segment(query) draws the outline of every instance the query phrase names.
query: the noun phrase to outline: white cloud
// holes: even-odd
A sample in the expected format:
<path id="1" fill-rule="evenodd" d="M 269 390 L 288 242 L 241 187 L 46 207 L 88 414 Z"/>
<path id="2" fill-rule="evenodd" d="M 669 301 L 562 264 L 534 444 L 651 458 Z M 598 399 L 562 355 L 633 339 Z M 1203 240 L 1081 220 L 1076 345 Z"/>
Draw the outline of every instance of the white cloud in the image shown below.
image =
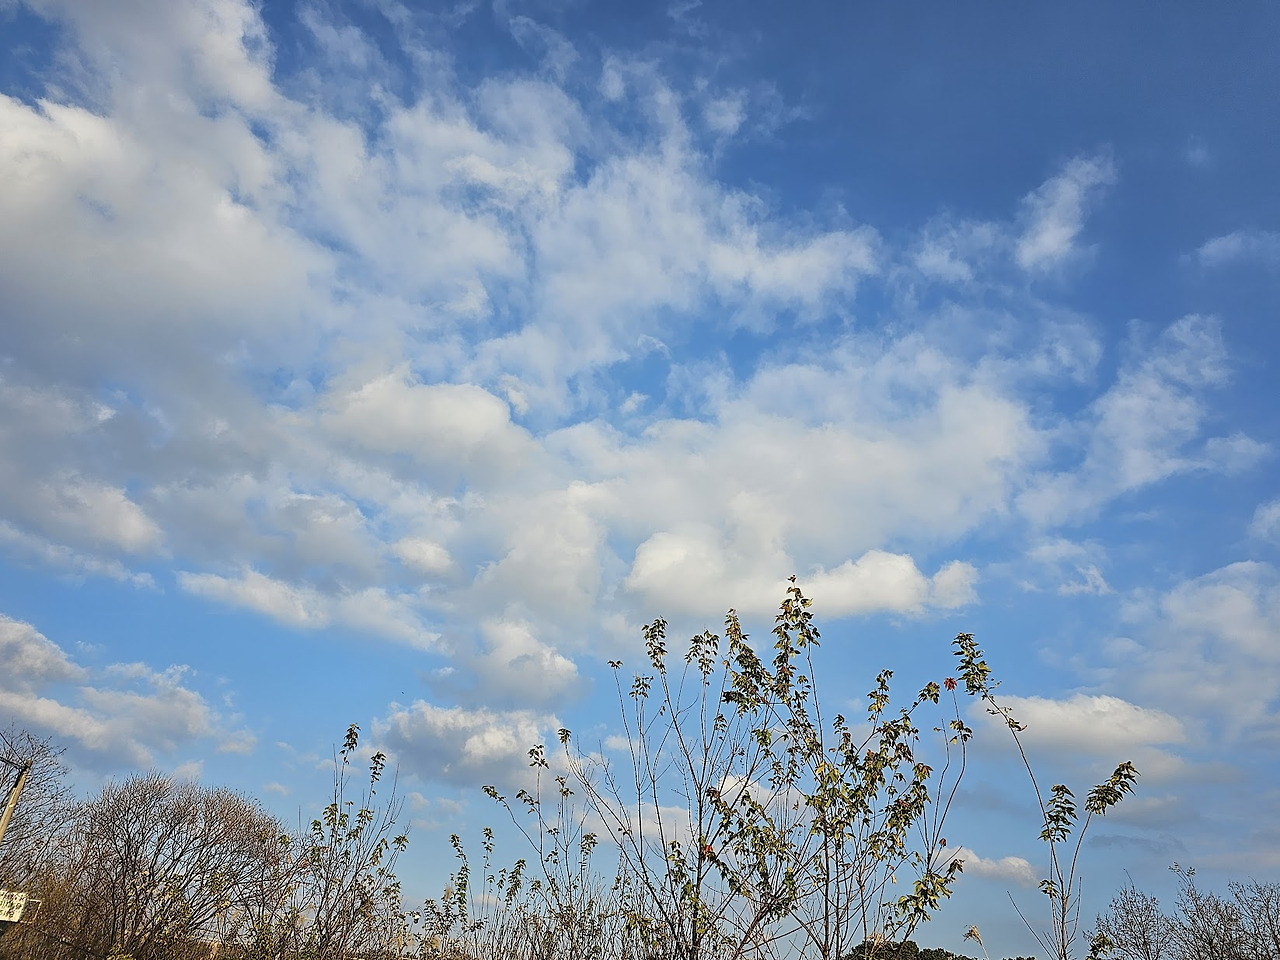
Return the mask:
<path id="1" fill-rule="evenodd" d="M 1088 214 L 1107 187 L 1116 182 L 1115 164 L 1105 155 L 1077 157 L 1066 163 L 1061 171 L 1023 198 L 1016 218 L 1011 221 L 968 220 L 948 212 L 934 217 L 922 228 L 895 272 L 896 281 L 913 296 L 930 283 L 985 289 L 988 305 L 1026 295 L 1021 282 L 1012 286 L 1008 283 L 1008 268 L 1012 264 L 1024 273 L 1043 274 L 1080 259 L 1089 249 L 1078 244 Z M 1047 305 L 1033 300 L 1025 305 L 1038 312 Z"/>
<path id="2" fill-rule="evenodd" d="M 909 254 L 911 265 L 920 276 L 929 280 L 955 284 L 969 283 L 983 273 L 995 254 L 1006 252 L 1009 244 L 1004 226 L 993 223 L 958 221 L 947 218 L 939 218 L 927 224 Z"/>
<path id="3" fill-rule="evenodd" d="M 1248 529 L 1249 536 L 1259 540 L 1275 542 L 1280 542 L 1280 497 L 1261 504 L 1256 508 Z"/>
<path id="4" fill-rule="evenodd" d="M 1023 203 L 1026 228 L 1016 244 L 1016 262 L 1025 270 L 1044 270 L 1058 265 L 1077 252 L 1076 240 L 1083 227 L 1087 206 L 1102 188 L 1116 181 L 1114 164 L 1105 155 L 1089 158 L 1076 158 L 1068 163 L 1061 174 L 1051 179 L 1026 198 Z"/>
<path id="5" fill-rule="evenodd" d="M 1059 595 L 1066 596 L 1087 595 L 1105 595 L 1113 592 L 1100 569 L 1106 562 L 1106 550 L 1097 542 L 1078 543 L 1062 538 L 1053 538 L 1036 543 L 1027 553 L 1027 558 L 1034 564 L 1043 569 L 1047 578 L 1053 581 L 1052 586 Z M 1026 584 L 1029 589 L 1040 589 L 1035 583 L 1030 581 Z"/>
<path id="6" fill-rule="evenodd" d="M 704 527 L 656 533 L 639 545 L 626 582 L 627 590 L 641 594 L 664 609 L 703 612 L 708 606 L 715 610 L 737 605 L 750 610 L 749 604 L 759 605 L 767 596 L 770 600 L 779 592 L 776 587 L 782 578 L 777 576 L 752 583 L 741 575 L 733 585 L 727 581 L 730 568 L 741 569 L 747 558 L 730 553 L 713 531 Z M 742 598 L 732 602 L 727 595 L 739 594 Z"/>
<path id="7" fill-rule="evenodd" d="M 73 476 L 58 478 L 45 489 L 42 506 L 46 520 L 51 526 L 62 531 L 80 531 L 90 539 L 132 553 L 153 550 L 161 541 L 161 532 L 140 507 L 129 499 L 124 490 Z"/>
<path id="8" fill-rule="evenodd" d="M 197 782 L 201 779 L 203 772 L 203 761 L 197 760 L 190 760 L 179 764 L 172 769 L 172 776 L 179 780 Z"/>
<path id="9" fill-rule="evenodd" d="M 183 685 L 183 680 L 188 671 L 183 667 L 172 667 L 162 671 L 131 664 L 137 670 L 106 672 L 106 678 L 115 681 L 110 687 L 102 683 L 80 689 L 80 698 L 90 714 L 103 718 L 103 736 L 106 741 L 98 749 L 106 749 L 109 742 L 115 739 L 134 746 L 136 756 L 144 757 L 158 751 L 169 755 L 183 745 L 214 734 L 214 715 L 201 694 Z"/>
<path id="10" fill-rule="evenodd" d="M 562 81 L 569 69 L 578 60 L 578 55 L 572 44 L 560 33 L 525 16 L 514 16 L 509 19 L 507 25 L 514 39 L 531 54 L 538 57 L 543 62 L 543 69 Z"/>
<path id="11" fill-rule="evenodd" d="M 941 567 L 931 580 L 930 600 L 933 605 L 942 609 L 955 609 L 978 602 L 975 586 L 980 577 L 976 567 L 963 561 L 953 560 Z"/>
<path id="12" fill-rule="evenodd" d="M 383 588 L 374 587 L 342 595 L 333 600 L 332 616 L 335 621 L 355 630 L 385 637 L 423 649 L 433 649 L 441 638 L 438 633 L 424 626 L 417 608 L 417 598 L 411 594 L 395 594 Z"/>
<path id="13" fill-rule="evenodd" d="M 417 604 L 448 612 L 444 591 L 411 594 L 422 576 L 448 578 L 456 596 L 509 606 L 549 645 L 548 617 L 567 608 L 588 616 L 621 585 L 635 547 L 698 516 L 739 556 L 764 556 L 747 583 L 773 587 L 790 569 L 832 571 L 897 534 L 926 535 L 933 520 L 964 530 L 999 508 L 1032 441 L 1022 405 L 954 370 L 925 369 L 919 344 L 900 342 L 889 359 L 853 349 L 822 364 L 762 368 L 722 404 L 674 417 L 661 394 L 628 405 L 629 414 L 670 417 L 645 436 L 625 436 L 572 406 L 616 410 L 589 381 L 622 356 L 648 354 L 710 305 L 727 313 L 726 323 L 768 328 L 780 312 L 821 318 L 879 269 L 880 238 L 858 224 L 787 221 L 756 196 L 724 187 L 695 143 L 680 97 L 649 65 L 612 62 L 616 97 L 633 96 L 649 124 L 631 137 L 601 136 L 585 105 L 549 81 L 495 77 L 472 92 L 443 86 L 435 97 L 382 103 L 370 138 L 315 86 L 305 107 L 272 87 L 267 33 L 251 7 L 225 1 L 180 5 L 151 20 L 134 10 L 112 20 L 67 4 L 47 8 L 74 23 L 87 66 L 102 97 L 92 110 L 69 103 L 3 104 L 23 151 L 5 154 L 14 234 L 5 260 L 31 304 L 57 321 L 40 339 L 0 345 L 33 368 L 70 371 L 46 408 L 69 422 L 47 434 L 94 431 L 93 442 L 65 440 L 47 464 L 12 478 L 13 516 L 40 518 L 50 550 L 75 548 L 82 570 L 127 575 L 108 549 L 177 556 L 182 589 L 298 626 L 360 625 L 408 642 L 431 643 Z M 306 25 L 334 59 L 380 69 L 366 37 L 311 10 Z M 925 582 L 924 606 L 967 602 L 973 575 L 958 565 Z M 811 403 L 846 406 L 838 418 L 779 408 L 779 379 L 800 383 Z M 77 293 L 32 271 L 54 251 L 85 284 Z M 735 476 L 734 464 L 763 451 L 762 423 L 773 446 L 758 480 Z M 582 428 L 541 434 L 512 422 L 512 406 L 535 424 L 570 415 Z M 126 383 L 105 421 L 92 415 L 98 381 Z M 910 414 L 884 406 L 886 386 L 922 399 Z M 774 532 L 763 519 L 791 502 L 804 507 Z M 53 479 L 64 492 L 37 512 L 26 508 Z M 842 509 L 851 491 L 835 477 L 856 467 L 853 510 Z M 903 607 L 915 586 L 898 584 L 887 605 Z M 161 104 L 131 98 L 153 88 L 172 92 Z M 186 305 L 182 328 L 172 325 L 173 304 Z M 522 23 L 525 39 L 555 39 Z M 789 454 L 811 461 L 797 478 Z M 481 649 L 476 623 L 459 627 Z M 490 309 L 514 311 L 489 327 Z M 34 361 L 60 343 L 54 363 Z M 332 338 L 359 325 L 362 338 Z M 948 461 L 956 471 L 919 470 Z M 89 455 L 113 447 L 119 460 Z"/>
<path id="14" fill-rule="evenodd" d="M 1060 585 L 1057 591 L 1064 596 L 1069 596 L 1085 594 L 1092 595 L 1103 595 L 1113 592 L 1098 568 L 1093 565 L 1087 565 L 1078 569 L 1080 579 Z"/>
<path id="15" fill-rule="evenodd" d="M 405 101 L 380 86 L 376 110 L 320 68 L 287 89 L 273 86 L 274 54 L 256 7 L 229 0 L 121 7 L 50 1 L 40 8 L 72 24 L 67 57 L 83 62 L 82 88 L 33 104 L 0 97 L 0 287 L 14 316 L 41 316 L 42 324 L 0 323 L 0 353 L 29 379 L 0 379 L 0 539 L 7 549 L 88 574 L 132 578 L 119 555 L 173 565 L 183 591 L 301 628 L 345 627 L 440 651 L 446 640 L 454 669 L 475 670 L 476 694 L 539 705 L 576 689 L 578 652 L 643 606 L 674 613 L 771 612 L 792 572 L 832 616 L 953 609 L 976 601 L 977 569 L 947 551 L 961 536 L 1006 520 L 1030 469 L 1061 453 L 1021 500 L 1024 513 L 1047 525 L 1082 517 L 1110 497 L 1188 470 L 1237 468 L 1263 453 L 1250 437 L 1199 438 L 1207 413 L 1198 391 L 1226 380 L 1225 353 L 1210 320 L 1182 320 L 1091 407 L 1085 421 L 1045 431 L 1036 378 L 1070 377 L 1088 391 L 1102 351 L 1086 320 L 1039 302 L 1026 308 L 1055 318 L 1028 340 L 956 345 L 986 313 L 950 301 L 928 322 L 904 308 L 889 330 L 865 331 L 853 297 L 899 257 L 905 286 L 941 280 L 956 297 L 992 287 L 1000 270 L 1045 271 L 1077 255 L 1089 205 L 1115 174 L 1107 158 L 1079 158 L 1025 199 L 1017 225 L 933 220 L 905 253 L 838 209 L 792 218 L 761 195 L 724 184 L 705 138 L 745 135 L 761 94 L 706 86 L 686 96 L 650 65 L 606 57 L 600 86 L 610 109 L 557 83 L 573 63 L 563 37 L 522 16 L 509 26 L 545 65 L 538 78 L 495 74 L 469 90 L 444 73 Z M 330 59 L 368 80 L 387 68 L 370 38 L 310 7 L 304 22 Z M 431 742 L 451 725 L 489 744 L 483 723 L 527 733 L 532 719 L 410 708 L 393 716 Z M 1063 559 L 1062 592 L 1105 592 L 1100 561 Z M 197 736 L 198 716 L 173 689 L 166 694 L 183 736 Z M 73 730 L 85 706 L 47 698 L 49 718 Z M 755 361 L 717 355 L 730 336 L 760 344 Z M 651 367 L 639 390 L 617 368 Z M 147 712 L 121 695 L 102 710 Z M 154 700 L 166 682 L 160 674 L 141 682 Z"/>
<path id="16" fill-rule="evenodd" d="M 830 616 L 887 611 L 893 612 L 920 613 L 929 605 L 947 609 L 963 606 L 976 601 L 973 587 L 979 576 L 972 565 L 958 561 L 950 561 L 930 580 L 921 573 L 910 556 L 877 551 L 868 551 L 856 561 L 848 561 L 836 568 L 817 572 L 806 579 L 805 583 L 822 612 Z"/>
<path id="17" fill-rule="evenodd" d="M 729 95 L 712 99 L 703 108 L 704 121 L 709 129 L 719 136 L 730 137 L 737 133 L 746 118 L 745 95 L 743 91 L 736 91 Z"/>
<path id="18" fill-rule="evenodd" d="M 23 384 L 15 377 L 0 377 L 0 521 L 8 539 L 30 552 L 69 566 L 94 567 L 92 553 L 146 555 L 158 551 L 164 540 L 160 527 L 120 484 L 87 476 L 68 464 L 67 447 L 111 436 L 117 411 L 76 391 Z M 105 573 L 110 561 L 103 557 L 99 564 Z"/>
<path id="19" fill-rule="evenodd" d="M 492 698 L 505 698 L 529 705 L 545 705 L 563 701 L 567 695 L 575 692 L 579 684 L 578 668 L 574 662 L 534 636 L 528 623 L 510 620 L 490 619 L 480 625 L 483 647 L 474 664 L 478 677 L 483 678 L 485 696 Z"/>
<path id="20" fill-rule="evenodd" d="M 554 753 L 551 740 L 560 724 L 553 716 L 526 710 L 500 711 L 484 708 L 442 707 L 420 700 L 408 706 L 392 704 L 386 717 L 376 722 L 373 732 L 376 739 L 390 748 L 403 767 L 424 779 L 473 787 L 478 783 L 488 783 L 503 787 L 512 784 L 523 784 L 529 780 L 528 751 L 536 744 L 547 744 L 549 756 Z"/>
<path id="21" fill-rule="evenodd" d="M 1280 631 L 1280 574 L 1270 563 L 1236 562 L 1199 577 L 1185 579 L 1158 596 L 1136 596 L 1127 614 L 1134 629 L 1133 637 L 1109 645 L 1112 683 L 1145 702 L 1160 706 L 1182 718 L 1200 739 L 1223 745 L 1239 744 L 1243 738 L 1268 739 L 1280 736 L 1280 718 L 1275 695 L 1280 686 L 1280 650 L 1274 642 Z"/>
<path id="22" fill-rule="evenodd" d="M 5 674 L 9 683 L 27 691 L 52 682 L 80 680 L 85 676 L 84 670 L 71 662 L 62 650 L 29 624 L 0 614 L 0 657 L 6 664 Z"/>
<path id="23" fill-rule="evenodd" d="M 322 271 L 323 255 L 232 195 L 253 191 L 252 165 L 271 166 L 243 120 L 196 121 L 195 106 L 179 97 L 141 107 L 150 117 L 100 116 L 80 107 L 44 101 L 34 108 L 0 95 L 0 122 L 9 133 L 0 149 L 4 186 L 0 191 L 0 272 L 11 304 L 18 309 L 40 308 L 42 336 L 11 330 L 4 343 L 24 355 L 48 345 L 50 336 L 64 338 L 60 350 L 70 375 L 108 363 L 148 380 L 170 380 L 200 361 L 184 339 L 163 335 L 173 322 L 172 303 L 187 303 L 186 322 L 198 324 L 211 343 L 255 328 L 274 332 L 298 317 L 298 307 L 315 301 L 307 288 L 308 272 Z M 76 263 L 71 282 L 62 268 Z"/>
<path id="24" fill-rule="evenodd" d="M 501 558 L 481 569 L 475 582 L 478 595 L 495 604 L 518 603 L 566 626 L 594 607 L 601 591 L 605 561 L 603 550 L 608 530 L 601 516 L 616 520 L 626 510 L 604 486 L 571 481 L 567 488 L 516 500 L 493 511 L 493 518 L 505 528 Z"/>
<path id="25" fill-rule="evenodd" d="M 780 572 L 791 568 L 791 562 L 783 553 L 759 559 L 741 554 L 706 528 L 689 528 L 683 531 L 656 533 L 639 546 L 625 583 L 628 590 L 641 594 L 657 609 L 704 614 L 733 607 L 743 613 L 762 614 L 773 610 L 786 590 L 786 576 Z M 931 579 L 922 574 L 910 556 L 873 550 L 830 569 L 820 567 L 800 579 L 800 586 L 825 615 L 837 617 L 885 612 L 919 614 L 929 607 L 953 608 L 973 602 L 977 571 L 970 565 L 953 560 Z"/>
<path id="26" fill-rule="evenodd" d="M 0 543 L 6 544 L 15 555 L 37 559 L 41 564 L 69 571 L 75 574 L 102 577 L 130 584 L 137 587 L 155 588 L 154 578 L 148 573 L 137 573 L 129 570 L 118 560 L 101 558 L 79 552 L 63 545 L 20 531 L 6 521 L 0 521 Z"/>
<path id="27" fill-rule="evenodd" d="M 93 671 L 75 662 L 65 651 L 29 624 L 0 614 L 0 656 L 8 666 L 0 677 L 0 709 L 28 729 L 66 743 L 78 760 L 94 767 L 124 763 L 140 766 L 152 765 L 159 756 L 172 756 L 178 749 L 209 739 L 248 745 L 254 740 L 248 731 L 231 729 L 198 692 L 186 685 L 189 669 L 178 665 L 158 672 L 141 663 L 116 663 Z"/>
<path id="28" fill-rule="evenodd" d="M 270 102 L 276 96 L 270 82 L 270 48 L 263 23 L 254 8 L 234 0 L 215 0 L 167 5 L 157 11 L 144 6 L 112 11 L 67 0 L 41 0 L 43 11 L 68 22 L 81 35 L 80 53 L 93 58 L 98 68 L 116 67 L 114 73 L 97 79 L 136 82 L 184 73 L 195 90 L 207 96 L 229 100 L 247 109 Z M 114 54 L 118 61 L 108 59 Z"/>
<path id="29" fill-rule="evenodd" d="M 626 589 L 665 609 L 707 612 L 775 603 L 786 575 L 829 577 L 844 564 L 839 583 L 886 566 L 871 558 L 855 570 L 857 559 L 892 536 L 950 537 L 999 513 L 1021 464 L 1035 452 L 1035 438 L 1018 406 L 983 386 L 953 387 L 945 360 L 936 368 L 918 353 L 899 368 L 896 355 L 867 363 L 836 349 L 832 366 L 791 366 L 761 369 L 739 397 L 721 404 L 719 422 L 659 421 L 636 441 L 593 427 L 581 427 L 558 438 L 565 454 L 597 474 L 608 493 L 599 510 L 619 529 L 636 533 Z M 968 600 L 973 577 L 966 567 L 954 567 L 930 587 L 922 573 L 897 578 L 885 600 L 854 599 L 842 585 L 838 606 L 904 610 L 930 604 L 953 606 Z M 884 395 L 897 391 L 916 400 L 912 409 L 885 409 Z"/>
<path id="30" fill-rule="evenodd" d="M 881 551 L 871 551 L 854 561 L 847 561 L 835 569 L 819 571 L 809 578 L 814 597 L 823 609 L 835 615 L 853 612 L 868 612 L 881 610 L 912 611 L 921 609 L 928 592 L 928 582 L 910 557 Z"/>
<path id="31" fill-rule="evenodd" d="M 1141 706 L 1114 696 L 1077 693 L 1065 699 L 1034 697 L 1000 696 L 999 700 L 1027 730 L 1020 735 L 1026 744 L 1094 755 L 1104 755 L 1109 758 L 1118 751 L 1183 743 L 1188 738 L 1181 719 L 1161 710 Z M 1003 726 L 1003 720 L 988 715 L 988 723 L 993 729 Z"/>
<path id="32" fill-rule="evenodd" d="M 227 577 L 210 573 L 180 572 L 177 577 L 180 587 L 187 592 L 231 606 L 250 609 L 294 628 L 319 629 L 335 623 L 423 648 L 433 647 L 439 636 L 423 626 L 413 596 L 394 594 L 383 588 L 373 587 L 357 590 L 341 590 L 329 595 L 305 584 L 300 585 L 273 578 L 252 569 L 244 569 L 237 577 Z"/>
<path id="33" fill-rule="evenodd" d="M 1280 648 L 1275 641 L 1277 628 L 1280 624 L 1280 583 L 1273 567 L 1258 562 L 1242 562 L 1229 565 L 1197 579 L 1184 582 L 1162 597 L 1161 610 L 1172 628 L 1185 635 L 1213 639 L 1227 644 L 1235 655 L 1280 665 Z M 1240 663 L 1233 655 L 1232 662 Z"/>
<path id="34" fill-rule="evenodd" d="M 527 435 L 510 421 L 509 407 L 504 401 L 478 386 L 467 384 L 420 384 L 397 372 L 379 377 L 333 398 L 323 422 L 333 434 L 370 451 L 387 454 L 404 454 L 428 464 L 468 466 L 478 461 L 492 470 L 517 471 L 523 466 L 530 444 Z"/>
<path id="35" fill-rule="evenodd" d="M 950 282 L 964 282 L 973 279 L 973 272 L 969 265 L 959 258 L 954 251 L 935 240 L 928 240 L 922 244 L 915 256 L 914 267 L 927 277 Z"/>
<path id="36" fill-rule="evenodd" d="M 1272 267 L 1280 267 L 1280 233 L 1261 230 L 1239 230 L 1231 233 L 1212 238 L 1200 246 L 1196 252 L 1196 257 L 1202 266 L 1216 268 L 1235 263 L 1255 262 Z"/>
<path id="37" fill-rule="evenodd" d="M 1081 426 L 1086 434 L 1086 452 L 1080 465 L 1035 478 L 1019 499 L 1020 508 L 1032 519 L 1047 526 L 1090 515 L 1115 496 L 1153 484 L 1177 474 L 1195 471 L 1234 472 L 1259 458 L 1267 448 L 1246 437 L 1213 438 L 1196 448 L 1207 411 L 1201 392 L 1226 382 L 1228 375 L 1219 322 L 1212 318 L 1190 315 L 1172 324 L 1140 358 L 1121 371 L 1115 383 L 1093 403 Z"/>
<path id="38" fill-rule="evenodd" d="M 247 730 L 237 730 L 224 737 L 217 746 L 217 753 L 227 753 L 239 755 L 251 755 L 257 747 L 257 737 Z"/>
<path id="39" fill-rule="evenodd" d="M 426 575 L 438 575 L 448 572 L 453 566 L 454 561 L 444 546 L 431 540 L 419 537 L 406 537 L 392 545 L 392 550 L 401 561 L 415 570 Z"/>
<path id="40" fill-rule="evenodd" d="M 1037 874 L 1028 861 L 1022 857 L 1010 856 L 989 859 L 981 857 L 969 847 L 959 847 L 953 857 L 963 860 L 963 872 L 1002 881 L 1012 882 L 1025 887 L 1035 887 L 1039 881 Z"/>
<path id="41" fill-rule="evenodd" d="M 299 568 L 315 567 L 357 570 L 373 576 L 376 572 L 378 555 L 382 546 L 369 528 L 368 519 L 348 497 L 331 494 L 303 494 L 290 490 L 274 491 L 269 504 L 276 533 L 289 540 L 291 562 Z"/>
<path id="42" fill-rule="evenodd" d="M 298 588 L 270 577 L 248 568 L 235 579 L 208 573 L 179 572 L 178 583 L 185 591 L 230 605 L 245 607 L 294 627 L 317 627 L 326 625 L 329 621 L 327 606 L 317 592 Z"/>
<path id="43" fill-rule="evenodd" d="M 1205 441 L 1202 455 L 1196 463 L 1197 467 L 1229 475 L 1241 473 L 1255 467 L 1273 454 L 1271 448 L 1265 443 L 1256 440 L 1242 433 L 1236 433 L 1223 437 L 1212 437 Z"/>

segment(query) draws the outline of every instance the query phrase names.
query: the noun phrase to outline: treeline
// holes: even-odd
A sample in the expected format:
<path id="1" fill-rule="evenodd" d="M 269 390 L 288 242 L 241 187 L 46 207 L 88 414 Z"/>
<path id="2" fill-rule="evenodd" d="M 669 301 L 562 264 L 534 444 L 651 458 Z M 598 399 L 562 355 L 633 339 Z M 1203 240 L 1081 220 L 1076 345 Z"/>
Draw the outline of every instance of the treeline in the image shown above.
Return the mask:
<path id="1" fill-rule="evenodd" d="M 333 792 L 319 819 L 291 830 L 252 799 L 223 788 L 214 788 L 149 772 L 110 782 L 84 802 L 73 800 L 57 746 L 16 729 L 5 735 L 7 760 L 33 764 L 0 852 L 0 888 L 25 892 L 31 900 L 21 922 L 10 925 L 0 938 L 0 957 L 11 960 L 58 960 L 89 957 L 140 960 L 218 958 L 237 960 L 407 956 L 413 952 L 393 866 L 408 838 L 396 829 L 401 805 L 392 787 L 385 799 L 377 796 L 386 758 L 375 754 L 362 784 L 353 785 L 351 764 L 359 740 L 354 725 L 336 758 Z"/>
<path id="2" fill-rule="evenodd" d="M 492 835 L 487 833 L 479 899 L 473 895 L 469 862 L 457 839 L 453 853 L 460 865 L 443 897 L 407 911 L 393 867 L 407 839 L 396 830 L 401 807 L 392 784 L 378 797 L 385 762 L 376 754 L 355 790 L 351 765 L 359 738 L 353 726 L 337 756 L 333 792 L 319 820 L 293 830 L 243 795 L 151 773 L 133 775 L 80 802 L 71 796 L 55 745 L 13 728 L 4 735 L 7 759 L 34 759 L 32 773 L 0 851 L 0 888 L 22 890 L 39 902 L 28 922 L 13 925 L 0 936 L 0 956 L 8 960 L 57 960 L 90 957 L 143 960 L 324 960 L 349 957 L 472 960 L 493 957 L 610 957 L 601 946 L 609 943 L 625 957 L 670 960 L 628 933 L 621 891 L 600 885 L 567 911 L 568 901 L 539 889 L 546 881 L 522 879 L 523 866 L 491 871 Z M 1172 911 L 1131 883 L 1117 894 L 1094 928 L 1104 939 L 1100 955 L 1132 960 L 1278 960 L 1280 956 L 1280 883 L 1231 883 L 1225 896 L 1202 890 L 1194 883 L 1195 870 L 1176 867 L 1181 887 Z M 841 960 L 973 960 L 946 950 L 872 938 L 844 953 Z M 567 942 L 580 952 L 566 955 Z"/>
<path id="3" fill-rule="evenodd" d="M 408 911 L 393 868 L 408 839 L 397 830 L 401 806 L 393 784 L 378 797 L 386 760 L 376 753 L 358 790 L 353 791 L 352 768 L 359 732 L 353 725 L 335 758 L 334 790 L 319 820 L 292 830 L 250 797 L 151 772 L 107 783 L 98 794 L 79 802 L 71 794 L 57 745 L 14 727 L 2 735 L 9 763 L 33 762 L 30 776 L 0 851 L 0 889 L 23 891 L 31 898 L 24 921 L 0 930 L 0 958 L 7 960 L 59 960 L 88 957 L 110 960 L 316 960 L 413 957 L 431 960 L 630 958 L 634 960 L 678 960 L 680 956 L 647 939 L 619 887 L 595 886 L 523 877 L 525 863 L 492 872 L 493 834 L 486 830 L 479 897 L 471 886 L 471 866 L 458 838 L 452 838 L 458 867 L 442 897 Z M 855 947 L 840 960 L 971 960 L 951 952 L 877 937 Z"/>
<path id="4" fill-rule="evenodd" d="M 886 944 L 877 947 L 872 943 L 863 944 L 853 950 L 844 960 L 862 960 L 873 955 L 878 960 L 972 960 L 974 959 L 939 948 L 920 948 L 912 939 L 898 943 Z M 1014 957 L 1007 960 L 1037 960 L 1033 957 Z"/>
<path id="5" fill-rule="evenodd" d="M 1179 877 L 1179 891 L 1173 910 L 1165 913 L 1156 897 L 1142 891 L 1131 883 L 1113 898 L 1106 913 L 1097 918 L 1096 928 L 1110 946 L 1113 956 L 1129 960 L 1280 960 L 1280 883 L 1230 882 L 1226 897 L 1199 889 L 1194 882 L 1195 870 L 1174 864 L 1171 868 Z"/>

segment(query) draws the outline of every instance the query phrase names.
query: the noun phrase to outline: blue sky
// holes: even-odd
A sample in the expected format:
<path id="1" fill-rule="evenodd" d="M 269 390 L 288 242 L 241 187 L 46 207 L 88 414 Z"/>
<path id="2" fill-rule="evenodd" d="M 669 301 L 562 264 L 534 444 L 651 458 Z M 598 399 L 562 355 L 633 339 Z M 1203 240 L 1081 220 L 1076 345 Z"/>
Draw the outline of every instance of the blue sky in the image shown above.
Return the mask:
<path id="1" fill-rule="evenodd" d="M 1143 772 L 1138 795 L 1100 825 L 1088 847 L 1086 916 L 1131 874 L 1160 893 L 1175 859 L 1212 880 L 1280 877 L 1280 832 L 1263 812 L 1280 804 L 1280 509 L 1276 297 L 1280 281 L 1277 8 L 1262 4 L 1013 5 L 509 2 L 483 3 L 0 0 L 0 650 L 0 716 L 64 743 L 82 789 L 137 766 L 176 771 L 251 791 L 288 818 L 320 800 L 330 746 L 355 721 L 398 762 L 416 826 L 406 877 L 424 893 L 446 865 L 441 833 L 496 819 L 477 787 L 522 777 L 525 749 L 563 724 L 605 738 L 615 717 L 607 659 L 639 659 L 639 625 L 665 615 L 678 636 L 716 625 L 732 605 L 765 637 L 786 576 L 798 574 L 824 628 L 824 698 L 849 710 L 881 667 L 897 668 L 905 688 L 950 673 L 948 640 L 963 629 L 982 641 L 1046 780 L 1088 785 L 1128 758 Z M 973 921 L 1002 956 L 1033 950 L 1003 891 L 1036 910 L 1043 856 L 1031 796 L 997 730 L 980 742 L 951 835 L 970 852 L 963 888 L 918 941 L 955 948 Z"/>

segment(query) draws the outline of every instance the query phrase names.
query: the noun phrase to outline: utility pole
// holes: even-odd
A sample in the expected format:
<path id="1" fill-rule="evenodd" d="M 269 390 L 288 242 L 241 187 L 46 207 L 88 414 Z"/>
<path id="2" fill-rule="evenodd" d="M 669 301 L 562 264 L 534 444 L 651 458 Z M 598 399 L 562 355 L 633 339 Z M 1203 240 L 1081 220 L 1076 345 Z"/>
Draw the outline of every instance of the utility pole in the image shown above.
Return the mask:
<path id="1" fill-rule="evenodd" d="M 29 760 L 20 765 L 4 759 L 5 764 L 18 767 L 20 772 L 14 785 L 9 791 L 3 813 L 0 817 L 0 844 L 3 839 L 11 820 L 19 798 L 34 762 Z M 0 891 L 0 907 L 7 916 L 0 922 L 0 935 L 7 931 L 12 922 L 20 919 L 27 903 L 27 894 L 19 892 Z"/>
<path id="2" fill-rule="evenodd" d="M 33 764 L 32 760 L 20 765 L 20 771 L 15 784 L 9 792 L 3 813 L 0 817 L 0 843 L 3 843 L 3 839 L 11 820 L 19 798 L 24 787 Z M 4 761 L 13 766 L 19 766 L 9 761 Z"/>

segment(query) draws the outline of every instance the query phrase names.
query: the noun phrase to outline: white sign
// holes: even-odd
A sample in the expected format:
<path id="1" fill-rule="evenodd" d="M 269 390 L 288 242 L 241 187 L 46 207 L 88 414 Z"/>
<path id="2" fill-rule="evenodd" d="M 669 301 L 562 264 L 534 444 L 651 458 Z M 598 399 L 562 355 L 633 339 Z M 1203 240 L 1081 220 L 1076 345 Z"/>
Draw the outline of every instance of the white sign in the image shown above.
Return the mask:
<path id="1" fill-rule="evenodd" d="M 24 892 L 0 890 L 0 921 L 16 922 L 20 920 L 27 904 L 28 895 Z"/>

